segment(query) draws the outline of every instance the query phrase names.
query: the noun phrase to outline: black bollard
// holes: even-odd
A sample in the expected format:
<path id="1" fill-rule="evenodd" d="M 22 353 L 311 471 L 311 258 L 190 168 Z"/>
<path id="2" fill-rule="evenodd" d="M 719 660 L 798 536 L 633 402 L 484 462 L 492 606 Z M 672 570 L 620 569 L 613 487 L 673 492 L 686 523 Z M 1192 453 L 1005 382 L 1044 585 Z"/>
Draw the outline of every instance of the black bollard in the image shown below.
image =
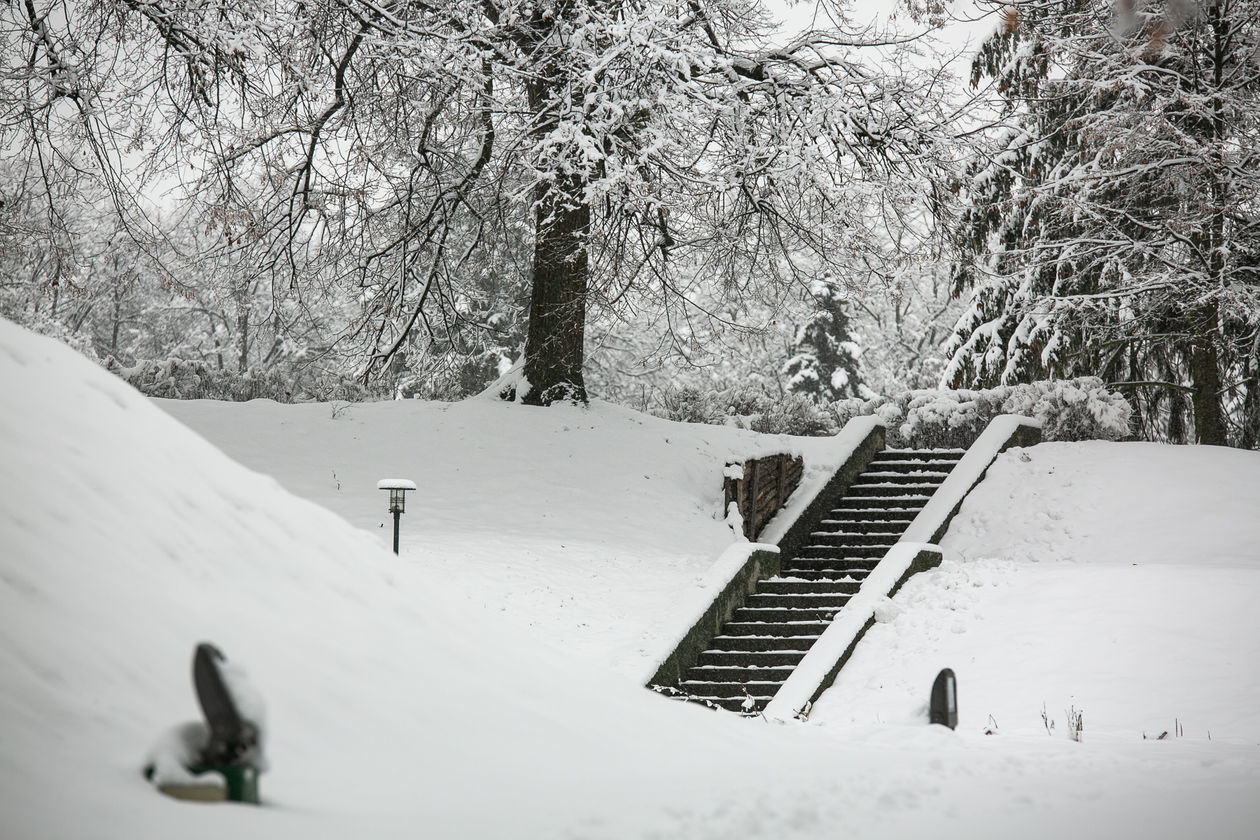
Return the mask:
<path id="1" fill-rule="evenodd" d="M 954 730 L 957 725 L 957 705 L 956 680 L 954 672 L 950 668 L 945 668 L 940 672 L 935 680 L 931 691 L 930 710 L 930 723 L 944 725 Z"/>

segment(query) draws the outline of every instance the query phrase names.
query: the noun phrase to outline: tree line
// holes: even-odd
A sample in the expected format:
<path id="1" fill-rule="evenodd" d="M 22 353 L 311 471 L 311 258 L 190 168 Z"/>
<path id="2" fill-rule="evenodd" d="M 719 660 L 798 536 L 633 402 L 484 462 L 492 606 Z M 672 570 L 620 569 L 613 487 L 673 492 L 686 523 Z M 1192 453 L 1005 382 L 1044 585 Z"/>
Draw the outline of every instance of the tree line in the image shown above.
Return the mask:
<path id="1" fill-rule="evenodd" d="M 824 402 L 940 380 L 961 388 L 1096 374 L 1130 398 L 1142 437 L 1255 446 L 1260 436 L 1260 246 L 1257 242 L 1257 0 L 985 2 L 995 27 L 976 55 L 969 89 L 961 94 L 919 33 L 941 17 L 935 4 L 913 4 L 913 24 L 885 34 L 836 26 L 786 36 L 758 4 L 744 0 L 333 0 L 260 3 L 192 0 L 15 0 L 0 11 L 5 56 L 0 88 L 0 313 L 124 362 L 192 355 L 231 370 L 282 369 L 313 383 L 352 380 L 376 391 L 458 397 L 500 379 L 502 396 L 533 404 L 587 400 L 587 382 L 622 398 L 639 384 L 753 379 Z"/>

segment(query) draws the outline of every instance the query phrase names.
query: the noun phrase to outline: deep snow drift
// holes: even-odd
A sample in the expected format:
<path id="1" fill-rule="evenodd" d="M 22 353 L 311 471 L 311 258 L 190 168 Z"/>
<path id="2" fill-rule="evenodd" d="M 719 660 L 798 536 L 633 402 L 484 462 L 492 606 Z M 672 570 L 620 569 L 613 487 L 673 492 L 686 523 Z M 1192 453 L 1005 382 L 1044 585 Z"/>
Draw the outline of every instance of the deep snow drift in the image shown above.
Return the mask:
<path id="1" fill-rule="evenodd" d="M 531 410 L 489 402 L 331 406 L 165 404 L 161 406 L 259 474 L 243 469 L 134 392 L 61 346 L 0 321 L 0 376 L 10 407 L 0 418 L 0 829 L 4 838 L 131 837 L 871 837 L 1254 836 L 1260 768 L 1256 611 L 1236 604 L 1260 591 L 1260 525 L 1245 503 L 1260 500 L 1256 454 L 1108 444 L 1037 448 L 1004 456 L 958 518 L 942 569 L 915 580 L 894 600 L 808 725 L 774 725 L 671 703 L 638 687 L 683 616 L 676 613 L 732 536 L 718 511 L 723 460 L 785 446 L 825 462 L 828 441 L 767 440 L 735 430 L 673 424 L 612 408 Z M 155 793 L 138 772 L 146 749 L 166 726 L 197 716 L 187 667 L 195 642 L 211 639 L 245 667 L 269 705 L 271 771 L 262 777 L 263 807 L 177 803 Z M 949 664 L 959 672 L 962 723 L 957 733 L 924 725 L 918 714 L 935 669 Z M 413 478 L 400 558 L 389 553 L 382 477 Z M 1064 700 L 1085 709 L 1085 741 L 1042 730 L 1040 705 L 1061 719 Z M 1200 507 L 1183 521 L 1193 552 L 1174 544 L 1170 513 L 1189 497 Z M 1171 714 L 1185 722 L 1185 738 L 1142 741 Z M 1143 707 L 1132 682 L 1166 688 L 1165 700 Z M 1180 598 L 1170 607 L 1154 594 L 1174 585 Z M 1169 685 L 1151 679 L 1156 661 Z M 999 734 L 982 734 L 992 714 Z"/>

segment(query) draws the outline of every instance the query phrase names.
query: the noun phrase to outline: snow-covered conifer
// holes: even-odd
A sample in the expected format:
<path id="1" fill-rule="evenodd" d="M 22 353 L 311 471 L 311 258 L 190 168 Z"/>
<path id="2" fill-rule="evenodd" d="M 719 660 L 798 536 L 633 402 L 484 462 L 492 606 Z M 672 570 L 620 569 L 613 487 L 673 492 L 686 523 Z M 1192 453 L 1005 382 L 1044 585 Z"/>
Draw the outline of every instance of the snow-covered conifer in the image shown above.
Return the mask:
<path id="1" fill-rule="evenodd" d="M 810 289 L 816 308 L 815 313 L 798 331 L 795 344 L 795 354 L 783 368 L 789 391 L 810 396 L 822 402 L 829 402 L 861 395 L 860 349 L 852 332 L 850 317 L 846 309 L 847 303 L 836 283 L 829 277 L 824 276 L 814 283 Z"/>
<path id="2" fill-rule="evenodd" d="M 954 385 L 989 385 L 1059 376 L 1098 375 L 1130 395 L 1146 435 L 1176 439 L 1190 435 L 1187 417 L 1192 417 L 1193 437 L 1205 443 L 1255 445 L 1260 336 L 1260 269 L 1255 258 L 1260 237 L 1255 208 L 1260 205 L 1260 83 L 1260 1 L 1115 3 L 1098 0 L 1060 0 L 1052 3 L 989 4 L 1001 9 L 1002 25 L 982 47 L 973 66 L 973 82 L 987 81 L 1000 98 L 1001 124 L 988 135 L 993 145 L 976 159 L 966 185 L 967 208 L 959 238 L 964 256 L 956 275 L 958 290 L 970 293 L 970 305 L 956 325 L 945 381 Z"/>

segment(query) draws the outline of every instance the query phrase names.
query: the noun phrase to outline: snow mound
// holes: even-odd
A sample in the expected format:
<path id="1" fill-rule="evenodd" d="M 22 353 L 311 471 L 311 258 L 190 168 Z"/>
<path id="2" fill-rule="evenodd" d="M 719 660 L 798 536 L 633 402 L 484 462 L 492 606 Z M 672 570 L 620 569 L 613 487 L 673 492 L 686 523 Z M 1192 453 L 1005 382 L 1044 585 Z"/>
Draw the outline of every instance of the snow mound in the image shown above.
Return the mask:
<path id="1" fill-rule="evenodd" d="M 0 812 L 4 837 L 330 837 L 411 835 L 418 814 L 435 836 L 507 836 L 518 826 L 539 837 L 562 810 L 564 825 L 605 814 L 626 790 L 658 802 L 686 802 L 687 779 L 707 776 L 694 765 L 734 764 L 739 749 L 705 734 L 721 724 L 713 714 L 689 714 L 641 689 L 611 693 L 551 650 L 523 648 L 487 614 L 468 615 L 406 580 L 406 568 L 373 536 L 237 464 L 123 383 L 63 346 L 0 320 L 0 379 L 12 409 L 0 415 L 0 739 Z M 156 794 L 140 776 L 146 749 L 198 714 L 189 672 L 193 648 L 210 640 L 247 670 L 268 707 L 270 772 L 262 777 L 263 798 L 278 809 L 190 809 Z M 641 772 L 666 752 L 701 742 L 659 779 Z M 633 737 L 607 721 L 637 719 Z M 596 760 L 620 768 L 596 777 L 589 772 Z M 661 814 L 647 810 L 641 819 L 651 825 Z"/>

